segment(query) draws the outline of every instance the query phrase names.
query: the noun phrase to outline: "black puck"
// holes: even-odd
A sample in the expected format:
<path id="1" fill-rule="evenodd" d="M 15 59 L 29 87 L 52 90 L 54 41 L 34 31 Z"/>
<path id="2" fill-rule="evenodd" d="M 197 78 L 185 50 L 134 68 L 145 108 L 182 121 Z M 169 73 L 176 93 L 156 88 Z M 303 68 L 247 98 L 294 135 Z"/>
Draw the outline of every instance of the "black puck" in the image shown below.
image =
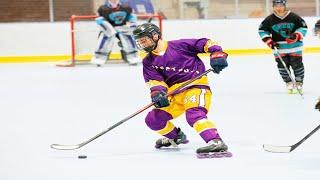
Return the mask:
<path id="1" fill-rule="evenodd" d="M 79 155 L 78 158 L 81 159 L 86 159 L 88 157 L 85 155 Z"/>

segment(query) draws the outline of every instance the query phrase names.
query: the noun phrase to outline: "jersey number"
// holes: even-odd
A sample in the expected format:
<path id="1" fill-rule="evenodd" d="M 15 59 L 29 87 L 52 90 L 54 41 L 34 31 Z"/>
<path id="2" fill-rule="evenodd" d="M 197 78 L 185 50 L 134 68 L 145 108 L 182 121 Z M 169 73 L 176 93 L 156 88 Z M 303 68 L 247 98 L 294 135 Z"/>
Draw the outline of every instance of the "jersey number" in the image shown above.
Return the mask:
<path id="1" fill-rule="evenodd" d="M 185 103 L 189 102 L 187 101 L 194 103 L 198 102 L 197 101 L 197 99 L 196 95 L 192 95 L 191 97 L 186 97 L 185 99 Z"/>

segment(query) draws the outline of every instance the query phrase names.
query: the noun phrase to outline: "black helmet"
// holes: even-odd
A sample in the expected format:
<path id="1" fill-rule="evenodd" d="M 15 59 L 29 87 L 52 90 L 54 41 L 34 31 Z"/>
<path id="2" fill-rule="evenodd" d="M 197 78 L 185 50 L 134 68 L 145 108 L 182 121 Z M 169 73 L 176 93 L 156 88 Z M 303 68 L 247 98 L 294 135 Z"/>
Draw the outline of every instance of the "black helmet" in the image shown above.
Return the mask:
<path id="1" fill-rule="evenodd" d="M 138 48 L 143 50 L 147 52 L 150 52 L 157 48 L 158 41 L 161 37 L 161 32 L 159 27 L 154 24 L 150 23 L 145 23 L 141 25 L 140 25 L 135 28 L 133 32 L 133 36 L 137 43 Z M 139 44 L 138 40 L 145 37 L 146 37 L 150 38 L 153 42 L 152 45 L 151 45 L 147 47 L 143 47 L 143 46 Z M 156 39 L 154 39 L 155 34 L 156 35 L 158 35 L 158 38 Z"/>
<path id="2" fill-rule="evenodd" d="M 320 20 L 319 20 L 315 23 L 314 27 L 314 31 L 315 35 L 319 34 L 317 33 L 320 32 Z"/>
<path id="3" fill-rule="evenodd" d="M 286 6 L 287 1 L 285 0 L 273 0 L 272 2 L 274 7 L 276 4 L 281 4 L 285 6 Z"/>

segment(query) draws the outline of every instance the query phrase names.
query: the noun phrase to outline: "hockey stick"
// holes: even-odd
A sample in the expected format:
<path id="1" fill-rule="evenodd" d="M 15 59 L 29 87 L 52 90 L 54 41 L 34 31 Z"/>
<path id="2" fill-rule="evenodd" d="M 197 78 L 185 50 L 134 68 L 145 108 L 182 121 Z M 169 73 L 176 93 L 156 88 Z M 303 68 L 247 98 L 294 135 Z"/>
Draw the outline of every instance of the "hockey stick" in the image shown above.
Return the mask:
<path id="1" fill-rule="evenodd" d="M 78 149 L 86 145 L 91 142 L 110 131 L 120 125 L 134 117 L 152 106 L 156 103 L 153 102 L 145 106 L 136 112 L 132 114 L 113 125 L 89 139 L 79 144 L 71 145 L 53 144 L 52 143 L 51 148 L 58 150 L 73 150 Z M 167 97 L 175 94 L 182 90 L 196 80 L 207 74 L 212 71 L 214 71 L 212 69 L 208 69 L 203 73 L 188 81 L 183 84 L 174 90 L 175 91 L 170 92 L 166 95 Z"/>
<path id="2" fill-rule="evenodd" d="M 320 125 L 318 125 L 318 126 L 303 138 L 300 141 L 293 145 L 289 146 L 281 146 L 267 145 L 263 145 L 263 149 L 266 151 L 274 153 L 288 153 L 292 151 L 298 147 L 300 145 L 312 135 L 317 131 L 320 129 Z"/>
<path id="3" fill-rule="evenodd" d="M 288 74 L 290 78 L 293 83 L 294 88 L 296 89 L 302 98 L 303 98 L 303 95 L 297 87 L 295 79 L 293 78 L 291 73 L 286 65 L 279 52 L 277 47 L 274 47 L 274 49 L 276 53 L 276 54 L 280 60 L 280 61 L 283 65 Z"/>
<path id="4" fill-rule="evenodd" d="M 147 23 L 151 23 L 153 21 L 153 17 L 150 17 L 147 21 Z"/>

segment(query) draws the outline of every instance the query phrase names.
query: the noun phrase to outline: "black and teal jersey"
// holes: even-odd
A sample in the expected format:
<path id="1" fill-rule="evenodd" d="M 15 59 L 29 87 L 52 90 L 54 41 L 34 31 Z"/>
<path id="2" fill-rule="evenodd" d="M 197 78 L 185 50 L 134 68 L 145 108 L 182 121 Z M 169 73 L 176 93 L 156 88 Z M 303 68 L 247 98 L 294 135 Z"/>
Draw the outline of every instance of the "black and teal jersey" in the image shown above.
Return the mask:
<path id="1" fill-rule="evenodd" d="M 264 41 L 270 37 L 273 41 L 278 43 L 279 45 L 279 52 L 282 54 L 302 54 L 302 50 L 303 44 L 302 39 L 294 43 L 288 44 L 285 39 L 288 38 L 289 35 L 293 33 L 298 33 L 303 37 L 306 35 L 307 31 L 307 26 L 305 22 L 301 17 L 296 14 L 292 12 L 288 11 L 288 12 L 285 16 L 281 17 L 276 15 L 277 14 L 272 14 L 265 18 L 259 27 L 259 34 L 262 40 L 264 40 Z"/>
<path id="2" fill-rule="evenodd" d="M 134 22 L 136 21 L 136 17 L 132 14 L 132 8 L 126 5 L 120 5 L 116 8 L 112 8 L 106 5 L 101 5 L 98 10 L 99 16 L 101 16 L 105 18 L 112 26 L 122 26 L 126 24 L 128 22 Z"/>

